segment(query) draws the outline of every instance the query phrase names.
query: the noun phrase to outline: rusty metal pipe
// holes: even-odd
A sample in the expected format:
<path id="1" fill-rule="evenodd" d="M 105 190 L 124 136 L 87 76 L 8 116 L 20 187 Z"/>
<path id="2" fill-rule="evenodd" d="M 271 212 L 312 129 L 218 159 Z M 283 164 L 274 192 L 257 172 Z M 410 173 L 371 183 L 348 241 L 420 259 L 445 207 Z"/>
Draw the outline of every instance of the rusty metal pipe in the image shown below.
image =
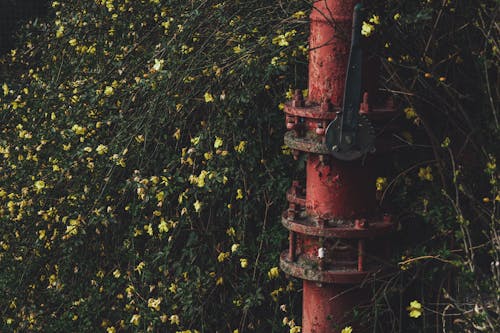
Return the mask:
<path id="1" fill-rule="evenodd" d="M 383 236 L 393 230 L 394 224 L 388 216 L 377 216 L 377 207 L 373 158 L 347 162 L 335 158 L 325 144 L 325 129 L 336 117 L 342 106 L 350 49 L 354 7 L 359 0 L 315 0 L 310 15 L 308 101 L 304 101 L 299 90 L 295 92 L 293 100 L 285 103 L 286 122 L 288 131 L 285 135 L 285 143 L 294 151 L 294 159 L 301 152 L 307 152 L 305 194 L 297 190 L 298 183 L 294 182 L 286 197 L 290 204 L 288 211 L 283 214 L 282 223 L 289 231 L 289 249 L 280 255 L 280 265 L 285 273 L 303 280 L 303 308 L 302 333 L 336 333 L 346 326 L 353 326 L 356 331 L 359 326 L 352 322 L 352 310 L 370 298 L 368 291 L 362 287 L 368 276 L 379 269 L 378 264 L 371 260 L 377 253 L 376 242 L 364 240 Z M 377 110 L 369 104 L 368 94 L 364 94 L 359 110 L 367 112 Z"/>

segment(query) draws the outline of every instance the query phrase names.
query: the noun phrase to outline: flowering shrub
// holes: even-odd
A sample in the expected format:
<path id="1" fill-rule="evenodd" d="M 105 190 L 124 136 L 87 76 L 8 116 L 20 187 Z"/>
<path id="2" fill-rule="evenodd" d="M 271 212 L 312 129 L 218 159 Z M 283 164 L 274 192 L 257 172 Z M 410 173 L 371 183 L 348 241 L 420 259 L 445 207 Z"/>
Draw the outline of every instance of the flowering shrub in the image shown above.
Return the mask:
<path id="1" fill-rule="evenodd" d="M 22 44 L 3 57 L 2 64 L 13 71 L 1 77 L 0 206 L 1 250 L 0 294 L 2 314 L 1 331 L 120 331 L 189 331 L 244 330 L 271 331 L 277 321 L 269 317 L 296 289 L 281 277 L 275 268 L 285 235 L 276 221 L 283 207 L 284 192 L 289 184 L 290 157 L 281 154 L 283 116 L 278 107 L 290 86 L 304 80 L 307 32 L 302 0 L 271 5 L 266 1 L 205 1 L 201 2 L 163 1 L 98 0 L 94 1 L 53 1 L 48 19 L 30 22 L 25 30 Z"/>

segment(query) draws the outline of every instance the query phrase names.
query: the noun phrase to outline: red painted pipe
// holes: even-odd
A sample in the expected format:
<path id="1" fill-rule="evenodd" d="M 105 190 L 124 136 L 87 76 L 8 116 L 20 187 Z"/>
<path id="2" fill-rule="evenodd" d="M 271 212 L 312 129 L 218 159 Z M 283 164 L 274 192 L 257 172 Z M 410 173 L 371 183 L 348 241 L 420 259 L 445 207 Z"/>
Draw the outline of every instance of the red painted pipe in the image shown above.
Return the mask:
<path id="1" fill-rule="evenodd" d="M 340 106 L 342 102 L 345 80 L 349 54 L 353 11 L 355 4 L 360 0 L 319 0 L 314 2 L 310 17 L 309 58 L 309 100 L 313 102 L 320 103 L 323 99 L 327 99 L 335 106 Z"/>
<path id="2" fill-rule="evenodd" d="M 379 263 L 372 259 L 378 256 L 381 241 L 376 238 L 388 233 L 395 227 L 392 221 L 378 216 L 375 188 L 375 173 L 372 157 L 367 157 L 362 160 L 346 162 L 335 159 L 324 143 L 326 126 L 336 117 L 335 111 L 341 110 L 350 48 L 354 7 L 359 0 L 318 0 L 313 3 L 310 19 L 309 93 L 307 102 L 303 100 L 300 90 L 296 92 L 293 99 L 285 104 L 286 124 L 289 132 L 285 134 L 285 142 L 292 150 L 295 157 L 307 151 L 306 180 L 305 188 L 295 181 L 287 194 L 290 209 L 282 215 L 282 223 L 289 231 L 289 249 L 280 256 L 280 266 L 287 274 L 303 279 L 303 308 L 302 333 L 338 333 L 346 326 L 352 326 L 355 332 L 360 332 L 361 325 L 353 323 L 352 310 L 370 298 L 367 289 L 361 287 L 368 276 L 379 269 Z M 368 94 L 364 94 L 363 104 L 359 107 L 365 112 L 374 113 Z"/>
<path id="3" fill-rule="evenodd" d="M 315 2 L 310 17 L 310 30 L 309 45 L 310 49 L 309 66 L 309 101 L 318 103 L 327 100 L 335 107 L 341 107 L 349 55 L 353 10 L 357 0 L 321 0 Z M 306 210 L 309 215 L 325 218 L 351 218 L 373 213 L 376 206 L 374 180 L 373 173 L 361 166 L 359 162 L 346 162 L 330 159 L 326 163 L 320 161 L 318 155 L 309 154 L 307 161 Z M 340 332 L 343 326 L 349 325 L 350 312 L 358 302 L 367 298 L 366 291 L 351 285 L 325 284 L 320 285 L 311 281 L 303 280 L 303 333 L 323 333 Z"/>

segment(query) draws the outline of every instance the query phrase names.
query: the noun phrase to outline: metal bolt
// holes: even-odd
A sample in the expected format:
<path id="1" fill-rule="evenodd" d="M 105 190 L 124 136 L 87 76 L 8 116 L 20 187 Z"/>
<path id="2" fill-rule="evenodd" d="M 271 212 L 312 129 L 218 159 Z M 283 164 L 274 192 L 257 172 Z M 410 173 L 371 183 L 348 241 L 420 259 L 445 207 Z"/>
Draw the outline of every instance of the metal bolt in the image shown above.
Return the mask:
<path id="1" fill-rule="evenodd" d="M 355 222 L 355 229 L 363 229 L 368 227 L 368 223 L 366 219 L 362 218 L 364 219 L 356 219 Z"/>
<path id="2" fill-rule="evenodd" d="M 368 92 L 365 92 L 363 95 L 363 100 L 360 107 L 360 113 L 368 113 L 369 111 L 369 96 Z"/>
<path id="3" fill-rule="evenodd" d="M 294 94 L 292 102 L 292 107 L 304 107 L 305 105 L 304 99 L 302 93 L 300 89 L 296 89 L 294 92 Z"/>
<path id="4" fill-rule="evenodd" d="M 332 107 L 331 103 L 327 98 L 323 98 L 321 101 L 320 106 L 320 111 L 323 112 L 330 112 L 332 111 Z"/>
<path id="5" fill-rule="evenodd" d="M 318 122 L 317 125 L 316 130 L 315 130 L 317 135 L 321 135 L 321 136 L 325 134 L 325 130 L 326 131 L 322 122 Z"/>
<path id="6" fill-rule="evenodd" d="M 286 127 L 288 130 L 292 130 L 295 129 L 296 125 L 296 118 L 294 117 L 287 116 L 286 119 Z"/>
<path id="7" fill-rule="evenodd" d="M 296 207 L 294 203 L 290 203 L 289 205 L 288 212 L 288 216 L 287 214 L 288 219 L 294 220 L 296 215 Z"/>

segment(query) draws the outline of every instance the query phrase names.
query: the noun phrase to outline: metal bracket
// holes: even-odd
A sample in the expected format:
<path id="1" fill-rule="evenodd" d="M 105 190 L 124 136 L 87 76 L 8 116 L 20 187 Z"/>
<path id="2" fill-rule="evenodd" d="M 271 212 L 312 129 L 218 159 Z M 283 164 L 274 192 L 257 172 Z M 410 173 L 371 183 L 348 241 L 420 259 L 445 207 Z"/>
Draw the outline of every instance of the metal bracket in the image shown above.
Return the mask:
<path id="1" fill-rule="evenodd" d="M 329 150 L 333 156 L 341 160 L 352 160 L 357 159 L 370 152 L 374 152 L 374 134 L 373 128 L 369 120 L 358 115 L 361 102 L 361 92 L 362 50 L 360 45 L 362 18 L 362 6 L 359 2 L 354 8 L 352 37 L 350 53 L 346 78 L 342 111 L 338 113 L 336 119 L 331 122 L 327 128 L 325 136 L 325 142 Z"/>

